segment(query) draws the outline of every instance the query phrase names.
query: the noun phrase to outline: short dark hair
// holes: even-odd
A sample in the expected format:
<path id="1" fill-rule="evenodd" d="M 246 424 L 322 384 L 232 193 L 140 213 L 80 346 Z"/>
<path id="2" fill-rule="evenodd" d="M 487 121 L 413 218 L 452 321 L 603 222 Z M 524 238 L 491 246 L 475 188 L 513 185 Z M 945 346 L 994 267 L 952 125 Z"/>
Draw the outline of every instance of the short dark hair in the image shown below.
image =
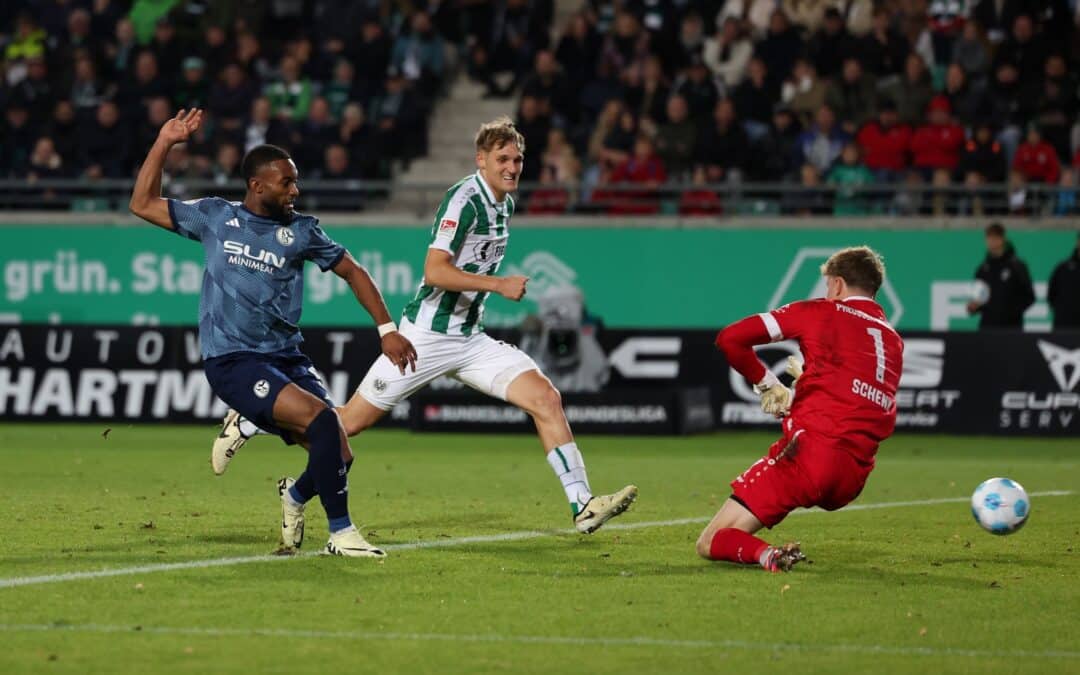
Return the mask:
<path id="1" fill-rule="evenodd" d="M 243 158 L 241 164 L 241 172 L 246 182 L 255 176 L 261 168 L 275 161 L 282 160 L 288 160 L 292 158 L 287 151 L 278 146 L 268 144 L 264 144 L 255 147 L 248 151 Z"/>
<path id="2" fill-rule="evenodd" d="M 883 283 L 885 275 L 885 267 L 880 255 L 867 246 L 857 246 L 843 249 L 833 254 L 821 267 L 822 275 L 842 278 L 849 287 L 869 292 L 871 296 L 875 295 Z"/>
<path id="3" fill-rule="evenodd" d="M 1006 236 L 1006 228 L 999 222 L 994 222 L 985 227 L 985 235 L 988 236 L 992 235 L 1003 238 Z"/>

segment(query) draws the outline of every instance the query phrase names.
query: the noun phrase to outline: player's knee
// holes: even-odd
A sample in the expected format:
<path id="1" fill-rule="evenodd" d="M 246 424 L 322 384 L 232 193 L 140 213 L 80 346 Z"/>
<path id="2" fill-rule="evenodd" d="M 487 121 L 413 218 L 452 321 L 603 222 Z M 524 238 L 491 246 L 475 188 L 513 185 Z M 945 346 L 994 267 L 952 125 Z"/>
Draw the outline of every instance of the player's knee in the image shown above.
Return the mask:
<path id="1" fill-rule="evenodd" d="M 321 414 L 327 410 L 334 410 L 323 402 L 315 400 L 309 401 L 305 400 L 304 405 L 303 417 L 306 421 L 304 425 L 306 430 Z M 339 418 L 338 422 L 339 426 L 341 422 Z"/>
<path id="2" fill-rule="evenodd" d="M 535 397 L 532 411 L 534 415 L 544 419 L 550 419 L 562 414 L 562 400 L 560 392 L 552 385 L 547 385 Z"/>
<path id="3" fill-rule="evenodd" d="M 705 559 L 712 559 L 711 549 L 713 534 L 708 528 L 703 531 L 697 540 L 695 548 L 698 555 Z"/>

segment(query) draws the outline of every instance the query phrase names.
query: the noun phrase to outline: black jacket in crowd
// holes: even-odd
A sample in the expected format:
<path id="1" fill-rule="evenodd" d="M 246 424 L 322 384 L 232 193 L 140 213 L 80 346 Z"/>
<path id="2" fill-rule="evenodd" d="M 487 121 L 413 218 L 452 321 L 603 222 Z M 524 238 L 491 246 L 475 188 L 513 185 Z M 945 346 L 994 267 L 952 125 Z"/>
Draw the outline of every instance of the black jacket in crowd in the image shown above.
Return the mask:
<path id="1" fill-rule="evenodd" d="M 1047 295 L 1047 299 L 1053 311 L 1053 330 L 1080 330 L 1080 249 L 1076 249 L 1069 258 L 1061 262 L 1054 270 L 1050 278 Z"/>
<path id="2" fill-rule="evenodd" d="M 980 329 L 993 328 L 1022 328 L 1024 311 L 1033 304 L 1035 299 L 1033 286 L 1027 265 L 1018 258 L 1011 243 L 1007 243 L 1005 251 L 1001 257 L 995 258 L 988 253 L 984 261 L 976 270 L 975 277 L 985 282 L 990 288 L 989 300 L 978 310 L 981 314 Z"/>

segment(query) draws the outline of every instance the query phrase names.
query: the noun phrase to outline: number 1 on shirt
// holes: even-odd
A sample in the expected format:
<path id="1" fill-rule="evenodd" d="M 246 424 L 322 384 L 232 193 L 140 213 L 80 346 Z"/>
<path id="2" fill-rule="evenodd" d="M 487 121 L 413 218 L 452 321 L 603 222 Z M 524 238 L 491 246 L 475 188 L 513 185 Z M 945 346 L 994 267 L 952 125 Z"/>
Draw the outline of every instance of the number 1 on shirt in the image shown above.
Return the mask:
<path id="1" fill-rule="evenodd" d="M 882 331 L 878 328 L 868 327 L 867 332 L 873 337 L 876 360 L 876 378 L 878 382 L 884 382 L 885 378 L 886 360 Z"/>

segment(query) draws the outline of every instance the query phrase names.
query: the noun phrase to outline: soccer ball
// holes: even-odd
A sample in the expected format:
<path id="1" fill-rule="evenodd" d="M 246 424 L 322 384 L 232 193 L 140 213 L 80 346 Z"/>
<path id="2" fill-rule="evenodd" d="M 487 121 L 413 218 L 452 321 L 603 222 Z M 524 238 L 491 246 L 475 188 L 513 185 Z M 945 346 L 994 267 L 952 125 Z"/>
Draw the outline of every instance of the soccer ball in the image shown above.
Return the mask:
<path id="1" fill-rule="evenodd" d="M 1006 535 L 1018 531 L 1026 522 L 1030 513 L 1030 501 L 1026 492 L 1021 485 L 1007 478 L 998 477 L 986 480 L 977 487 L 972 496 L 972 513 L 976 521 L 982 528 L 995 535 Z"/>

